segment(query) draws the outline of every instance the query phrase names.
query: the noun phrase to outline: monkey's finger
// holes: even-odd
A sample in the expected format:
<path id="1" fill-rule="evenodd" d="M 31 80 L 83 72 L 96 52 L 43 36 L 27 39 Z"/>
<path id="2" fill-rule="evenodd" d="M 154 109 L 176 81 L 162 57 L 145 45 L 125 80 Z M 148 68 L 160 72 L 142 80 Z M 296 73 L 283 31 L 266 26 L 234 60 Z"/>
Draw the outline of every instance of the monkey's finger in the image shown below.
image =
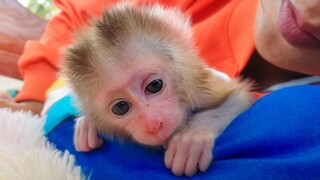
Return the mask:
<path id="1" fill-rule="evenodd" d="M 203 147 L 203 144 L 195 144 L 191 146 L 189 151 L 188 156 L 187 162 L 185 168 L 185 175 L 191 177 L 189 176 L 193 176 L 198 170 L 198 162 L 201 156 Z"/>
<path id="2" fill-rule="evenodd" d="M 200 171 L 205 172 L 209 167 L 212 161 L 213 157 L 212 152 L 212 148 L 213 148 L 211 144 L 210 147 L 205 147 L 205 148 L 202 152 L 199 162 L 199 167 Z"/>
<path id="3" fill-rule="evenodd" d="M 80 127 L 82 122 L 81 121 L 81 117 L 77 119 L 76 122 L 75 128 L 74 131 L 74 145 L 76 150 L 79 151 L 80 151 L 80 143 L 79 145 L 80 137 L 80 129 L 81 129 Z"/>
<path id="4" fill-rule="evenodd" d="M 78 145 L 79 137 L 79 131 L 76 125 L 74 131 L 74 136 L 73 141 L 74 139 L 74 145 L 76 150 L 79 151 L 79 143 Z"/>
<path id="5" fill-rule="evenodd" d="M 83 151 L 85 152 L 90 151 L 90 148 L 88 144 L 88 134 L 89 128 L 87 123 L 85 122 L 87 121 L 82 121 L 79 127 L 79 138 L 78 142 L 79 144 L 79 151 Z"/>
<path id="6" fill-rule="evenodd" d="M 168 147 L 167 145 L 167 149 L 165 153 L 165 163 L 166 167 L 170 169 L 172 168 L 172 164 L 174 156 L 176 153 L 176 146 L 177 148 L 175 137 L 173 137 L 169 142 Z"/>
<path id="7" fill-rule="evenodd" d="M 185 139 L 180 140 L 183 141 L 178 144 L 176 152 L 173 159 L 172 167 L 172 171 L 176 176 L 180 176 L 184 174 L 185 167 L 188 157 L 188 153 L 190 146 L 189 140 Z"/>
<path id="8" fill-rule="evenodd" d="M 94 149 L 99 147 L 103 144 L 103 140 L 98 136 L 96 127 L 92 124 L 89 125 L 88 140 L 88 144 L 91 149 Z"/>

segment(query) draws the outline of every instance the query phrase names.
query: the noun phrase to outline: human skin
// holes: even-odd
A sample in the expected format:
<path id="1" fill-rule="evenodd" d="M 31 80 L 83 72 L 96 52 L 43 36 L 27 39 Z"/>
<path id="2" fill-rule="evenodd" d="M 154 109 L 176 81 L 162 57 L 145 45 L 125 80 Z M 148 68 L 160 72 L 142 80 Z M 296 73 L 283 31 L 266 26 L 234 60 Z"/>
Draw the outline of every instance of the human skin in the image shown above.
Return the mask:
<path id="1" fill-rule="evenodd" d="M 39 39 L 42 34 L 47 23 L 47 21 L 40 18 L 21 5 L 20 5 L 18 1 L 14 0 L 0 0 L 0 11 L 1 9 L 0 18 L 0 24 L 2 28 L 0 28 L 0 38 L 1 36 L 0 45 L 0 49 L 4 51 L 10 52 L 16 54 L 22 54 L 24 47 L 26 41 Z"/>
<path id="2" fill-rule="evenodd" d="M 41 114 L 41 111 L 43 107 L 43 103 L 42 102 L 32 101 L 26 101 L 18 103 L 17 103 L 11 99 L 7 97 L 9 95 L 2 95 L 1 93 L 0 98 L 0 108 L 9 108 L 13 111 L 30 111 L 34 114 L 39 115 Z"/>
<path id="3" fill-rule="evenodd" d="M 18 1 L 14 0 L 0 0 L 0 74 L 3 75 L 15 78 L 20 79 L 22 78 L 19 72 L 18 65 L 18 60 L 23 51 L 25 44 L 28 40 L 34 40 L 39 39 L 44 31 L 47 21 L 40 18 L 21 5 Z"/>
<path id="4" fill-rule="evenodd" d="M 257 13 L 255 28 L 255 37 L 256 49 L 263 58 L 273 64 L 282 68 L 306 74 L 315 75 L 320 75 L 320 10 L 320 0 L 261 0 L 259 3 Z"/>
<path id="5" fill-rule="evenodd" d="M 32 13 L 21 5 L 18 1 L 14 0 L 0 0 L 0 74 L 3 75 L 15 78 L 20 79 L 22 78 L 19 72 L 18 65 L 17 65 L 19 57 L 22 54 L 25 44 L 28 40 L 32 40 L 39 39 L 43 33 L 47 23 L 47 21 L 40 18 Z M 42 102 L 33 101 L 15 102 L 13 98 L 10 98 L 6 92 L 0 92 L 0 108 L 6 107 L 10 108 L 14 111 L 18 111 L 20 110 L 33 112 L 35 114 L 40 114 L 43 106 Z"/>

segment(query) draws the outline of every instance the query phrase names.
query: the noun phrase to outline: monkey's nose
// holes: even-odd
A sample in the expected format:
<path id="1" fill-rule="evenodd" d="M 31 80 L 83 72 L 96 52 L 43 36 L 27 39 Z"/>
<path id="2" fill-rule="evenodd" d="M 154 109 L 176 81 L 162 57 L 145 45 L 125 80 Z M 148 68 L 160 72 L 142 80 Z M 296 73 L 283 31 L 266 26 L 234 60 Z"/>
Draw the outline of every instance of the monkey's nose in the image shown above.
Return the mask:
<path id="1" fill-rule="evenodd" d="M 163 125 L 163 123 L 161 121 L 157 120 L 153 120 L 147 124 L 146 131 L 150 133 L 158 133 L 162 127 Z"/>

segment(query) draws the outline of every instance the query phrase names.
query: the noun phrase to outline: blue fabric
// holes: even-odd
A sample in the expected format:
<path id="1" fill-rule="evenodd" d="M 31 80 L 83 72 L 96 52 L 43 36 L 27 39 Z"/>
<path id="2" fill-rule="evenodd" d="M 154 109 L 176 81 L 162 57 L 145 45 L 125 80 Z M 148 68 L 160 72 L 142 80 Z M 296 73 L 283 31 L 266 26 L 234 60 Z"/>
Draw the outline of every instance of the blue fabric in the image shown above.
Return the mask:
<path id="1" fill-rule="evenodd" d="M 214 162 L 210 167 L 207 172 L 196 174 L 192 179 L 305 179 L 320 179 L 320 86 L 299 86 L 283 89 L 272 93 L 260 99 L 249 109 L 240 115 L 230 124 L 216 141 L 216 145 L 213 153 L 215 158 Z M 68 150 L 76 156 L 78 165 L 82 167 L 86 175 L 94 179 L 187 179 L 187 177 L 175 177 L 170 170 L 165 167 L 163 160 L 164 152 L 160 149 L 148 149 L 136 144 L 126 142 L 122 143 L 115 141 L 109 141 L 101 148 L 92 152 L 86 153 L 75 152 L 72 142 L 74 120 L 67 119 L 58 126 L 49 136 L 49 140 L 55 144 L 59 150 Z"/>
<path id="2" fill-rule="evenodd" d="M 50 132 L 54 130 L 54 128 L 58 126 L 61 122 L 70 117 L 79 115 L 80 113 L 78 109 L 72 104 L 74 104 L 73 97 L 72 95 L 67 95 L 60 99 L 52 105 L 52 107 L 48 110 L 47 115 L 47 117 L 46 121 L 44 125 L 44 131 L 45 135 L 49 134 Z"/>

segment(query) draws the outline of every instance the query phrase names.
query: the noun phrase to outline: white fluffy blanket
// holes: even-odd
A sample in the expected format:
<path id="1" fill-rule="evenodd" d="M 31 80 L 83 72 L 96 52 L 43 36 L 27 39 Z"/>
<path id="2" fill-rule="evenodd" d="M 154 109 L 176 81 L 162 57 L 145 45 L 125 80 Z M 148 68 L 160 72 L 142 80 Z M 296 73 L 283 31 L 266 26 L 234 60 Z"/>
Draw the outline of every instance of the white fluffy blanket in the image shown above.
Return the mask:
<path id="1" fill-rule="evenodd" d="M 56 150 L 53 145 L 51 145 L 43 135 L 43 131 L 44 119 L 37 116 L 33 116 L 31 113 L 19 112 L 13 112 L 7 109 L 0 109 L 0 179 L 12 179 L 16 180 L 23 179 L 55 180 L 84 179 L 81 173 L 81 168 L 74 165 L 74 157 L 67 152 L 62 153 Z"/>

